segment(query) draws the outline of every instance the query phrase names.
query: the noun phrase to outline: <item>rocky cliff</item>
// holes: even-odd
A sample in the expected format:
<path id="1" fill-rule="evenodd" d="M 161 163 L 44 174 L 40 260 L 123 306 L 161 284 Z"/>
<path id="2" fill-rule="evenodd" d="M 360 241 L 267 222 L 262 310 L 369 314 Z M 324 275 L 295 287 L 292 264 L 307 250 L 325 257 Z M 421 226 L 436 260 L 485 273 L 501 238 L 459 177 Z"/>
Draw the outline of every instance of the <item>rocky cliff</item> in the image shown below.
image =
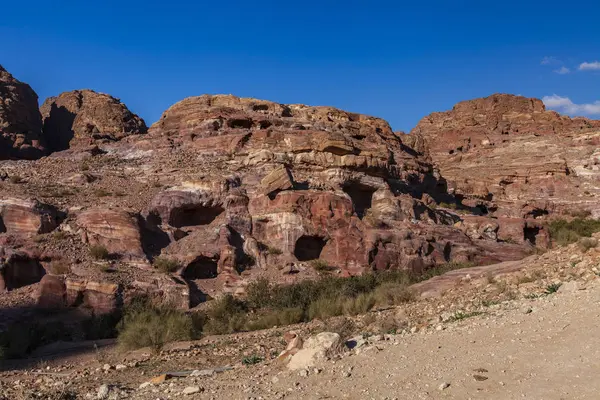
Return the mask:
<path id="1" fill-rule="evenodd" d="M 385 120 L 332 108 L 284 104 L 224 95 L 191 97 L 171 106 L 147 132 L 143 121 L 112 97 L 88 91 L 75 91 L 47 100 L 42 108 L 45 135 L 53 154 L 36 161 L 6 161 L 1 164 L 0 207 L 3 252 L 2 285 L 14 293 L 38 280 L 37 300 L 40 306 L 81 306 L 101 311 L 111 310 L 141 293 L 181 307 L 192 307 L 224 291 L 242 294 L 246 283 L 261 276 L 284 283 L 325 274 L 354 275 L 381 269 L 409 269 L 418 274 L 436 265 L 452 262 L 488 263 L 519 258 L 548 242 L 543 225 L 530 218 L 513 218 L 509 224 L 484 215 L 476 205 L 456 210 L 445 206 L 459 204 L 426 155 L 420 155 L 412 138 L 394 133 Z M 525 226 L 533 230 L 524 235 Z"/>
<path id="2" fill-rule="evenodd" d="M 0 65 L 0 159 L 5 159 L 13 157 L 32 159 L 40 157 L 44 151 L 41 136 L 42 122 L 38 107 L 38 99 L 37 95 L 30 86 L 16 79 Z"/>
<path id="3" fill-rule="evenodd" d="M 555 112 L 546 110 L 541 100 L 502 94 L 497 94 L 489 97 L 459 103 L 450 111 L 434 113 L 422 119 L 411 132 L 407 141 L 418 153 L 428 155 L 448 183 L 450 189 L 466 205 L 480 207 L 483 213 L 502 218 L 539 218 L 551 214 L 580 214 L 587 211 L 596 217 L 600 216 L 597 198 L 600 194 L 600 186 L 597 182 L 600 172 L 597 147 L 600 142 L 600 121 L 562 116 Z"/>

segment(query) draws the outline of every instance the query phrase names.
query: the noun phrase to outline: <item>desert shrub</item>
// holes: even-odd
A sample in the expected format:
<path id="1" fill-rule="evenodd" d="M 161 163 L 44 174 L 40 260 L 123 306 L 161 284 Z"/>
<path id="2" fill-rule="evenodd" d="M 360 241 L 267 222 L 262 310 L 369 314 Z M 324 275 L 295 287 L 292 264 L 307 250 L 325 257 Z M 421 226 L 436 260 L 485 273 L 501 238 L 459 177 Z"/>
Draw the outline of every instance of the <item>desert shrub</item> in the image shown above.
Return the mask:
<path id="1" fill-rule="evenodd" d="M 315 260 L 311 260 L 310 265 L 316 272 L 322 273 L 327 272 L 331 270 L 331 268 L 326 261 L 319 259 Z"/>
<path id="2" fill-rule="evenodd" d="M 255 354 L 253 354 L 253 355 L 245 357 L 242 360 L 242 364 L 248 366 L 257 364 L 263 361 L 263 358 Z"/>
<path id="3" fill-rule="evenodd" d="M 596 248 L 598 244 L 598 240 L 594 238 L 591 238 L 586 237 L 579 239 L 578 244 L 582 251 L 586 252 L 590 249 L 592 248 Z"/>
<path id="4" fill-rule="evenodd" d="M 92 245 L 89 250 L 90 254 L 94 259 L 99 260 L 104 260 L 108 259 L 110 254 L 109 253 L 107 249 L 107 248 L 102 245 L 98 244 L 94 245 Z"/>
<path id="5" fill-rule="evenodd" d="M 188 340 L 195 338 L 196 334 L 192 318 L 179 310 L 162 307 L 156 307 L 145 305 L 137 305 L 126 311 L 118 327 L 118 339 L 119 345 L 126 349 L 134 349 L 144 347 L 150 347 L 157 352 L 166 344 L 170 342 Z"/>
<path id="6" fill-rule="evenodd" d="M 269 311 L 247 323 L 246 328 L 251 331 L 271 328 L 277 326 L 285 326 L 295 324 L 303 321 L 304 317 L 304 311 L 300 308 L 289 308 L 291 309 L 273 310 Z"/>
<path id="7" fill-rule="evenodd" d="M 23 178 L 21 177 L 16 175 L 12 175 L 11 177 L 10 175 L 9 181 L 14 184 L 18 184 L 23 182 Z"/>
<path id="8" fill-rule="evenodd" d="M 266 278 L 259 278 L 248 285 L 246 289 L 246 300 L 249 306 L 254 309 L 269 307 L 271 303 L 271 285 L 270 281 Z"/>
<path id="9" fill-rule="evenodd" d="M 232 295 L 228 294 L 214 301 L 207 310 L 207 320 L 204 328 L 207 333 L 216 334 L 223 334 L 235 332 L 243 330 L 247 321 L 246 312 L 247 314 L 247 305 L 242 301 L 235 298 Z"/>
<path id="10" fill-rule="evenodd" d="M 111 193 L 105 189 L 99 188 L 94 191 L 95 196 L 98 197 L 106 197 L 111 195 Z"/>
<path id="11" fill-rule="evenodd" d="M 343 314 L 345 299 L 339 298 L 335 298 L 321 297 L 310 303 L 308 310 L 308 319 L 311 320 L 316 318 L 325 319 Z"/>
<path id="12" fill-rule="evenodd" d="M 267 253 L 270 255 L 280 255 L 283 253 L 280 249 L 269 246 L 267 248 Z"/>
<path id="13" fill-rule="evenodd" d="M 177 271 L 182 265 L 176 260 L 167 257 L 159 256 L 154 259 L 153 264 L 155 268 L 164 273 L 172 273 Z"/>
<path id="14" fill-rule="evenodd" d="M 63 231 L 54 231 L 52 234 L 52 238 L 55 240 L 63 240 L 67 238 L 68 236 L 67 232 Z"/>
<path id="15" fill-rule="evenodd" d="M 364 314 L 371 310 L 376 303 L 374 295 L 371 293 L 363 293 L 353 298 L 351 297 L 346 300 L 343 305 L 343 313 L 346 315 L 355 315 Z"/>
<path id="16" fill-rule="evenodd" d="M 440 205 L 439 206 L 443 208 L 456 209 L 457 209 L 457 205 L 454 203 L 450 203 L 442 202 L 438 204 Z"/>
<path id="17" fill-rule="evenodd" d="M 50 272 L 54 275 L 64 275 L 70 273 L 70 266 L 65 262 L 61 260 L 57 260 L 52 262 L 49 266 L 49 268 Z"/>
<path id="18" fill-rule="evenodd" d="M 550 222 L 549 227 L 549 232 L 553 241 L 560 245 L 565 245 L 577 242 L 580 237 L 590 237 L 594 233 L 600 231 L 600 220 L 576 218 L 568 222 L 567 220 L 561 219 Z"/>
<path id="19" fill-rule="evenodd" d="M 397 305 L 409 302 L 414 300 L 414 293 L 405 285 L 400 283 L 388 282 L 380 286 L 375 290 L 374 297 L 377 304 L 384 306 L 388 306 Z"/>

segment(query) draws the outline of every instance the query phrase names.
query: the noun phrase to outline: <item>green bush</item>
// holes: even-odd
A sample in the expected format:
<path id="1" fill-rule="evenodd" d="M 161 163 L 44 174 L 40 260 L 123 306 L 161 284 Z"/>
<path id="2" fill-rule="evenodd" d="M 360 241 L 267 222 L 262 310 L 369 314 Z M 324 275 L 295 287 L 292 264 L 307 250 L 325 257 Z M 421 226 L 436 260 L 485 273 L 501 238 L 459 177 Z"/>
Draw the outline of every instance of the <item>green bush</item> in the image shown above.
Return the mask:
<path id="1" fill-rule="evenodd" d="M 267 312 L 253 319 L 247 323 L 246 328 L 251 331 L 271 328 L 277 326 L 284 326 L 291 325 L 302 322 L 304 319 L 304 311 L 300 308 L 290 308 L 292 309 L 272 310 Z"/>
<path id="2" fill-rule="evenodd" d="M 118 339 L 119 345 L 126 349 L 135 349 L 145 347 L 151 347 L 154 351 L 159 351 L 163 346 L 169 342 L 191 340 L 199 335 L 190 316 L 178 310 L 168 308 L 156 307 L 144 305 L 137 305 L 126 311 L 119 325 L 118 332 Z"/>
<path id="3" fill-rule="evenodd" d="M 570 221 L 562 219 L 552 221 L 549 225 L 549 232 L 552 240 L 560 245 L 566 245 L 577 242 L 582 237 L 590 237 L 594 233 L 600 231 L 600 220 L 576 218 Z"/>
<path id="4" fill-rule="evenodd" d="M 409 302 L 414 300 L 414 293 L 405 285 L 400 283 L 388 282 L 378 287 L 375 291 L 374 297 L 377 303 L 382 306 L 391 306 Z"/>
<path id="5" fill-rule="evenodd" d="M 376 302 L 374 295 L 371 293 L 362 293 L 354 298 L 351 297 L 346 300 L 343 305 L 343 314 L 348 315 L 355 315 L 364 314 L 373 308 Z"/>
<path id="6" fill-rule="evenodd" d="M 104 260 L 108 259 L 110 255 L 107 249 L 107 248 L 102 245 L 98 244 L 94 245 L 92 245 L 89 250 L 90 254 L 94 259 L 99 260 Z"/>
<path id="7" fill-rule="evenodd" d="M 328 272 L 332 269 L 328 264 L 326 261 L 319 259 L 315 260 L 312 260 L 310 263 L 311 267 L 316 271 L 320 273 Z"/>
<path id="8" fill-rule="evenodd" d="M 177 261 L 173 259 L 161 256 L 155 258 L 153 262 L 153 266 L 160 271 L 164 273 L 172 273 L 176 272 L 180 267 L 181 269 L 181 264 Z"/>
<path id="9" fill-rule="evenodd" d="M 235 298 L 231 295 L 227 294 L 218 299 L 214 300 L 207 310 L 207 320 L 204 328 L 207 333 L 216 334 L 225 334 L 244 330 L 247 320 L 247 305 L 242 301 Z"/>

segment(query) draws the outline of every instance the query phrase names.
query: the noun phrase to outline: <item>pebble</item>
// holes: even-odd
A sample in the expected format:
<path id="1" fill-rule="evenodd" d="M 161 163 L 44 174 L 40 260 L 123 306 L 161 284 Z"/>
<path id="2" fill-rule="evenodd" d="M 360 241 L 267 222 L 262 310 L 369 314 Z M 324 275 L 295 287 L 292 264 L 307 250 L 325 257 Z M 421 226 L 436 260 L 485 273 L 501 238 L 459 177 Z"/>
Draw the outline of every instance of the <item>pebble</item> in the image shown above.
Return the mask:
<path id="1" fill-rule="evenodd" d="M 438 388 L 441 392 L 442 391 L 446 389 L 449 387 L 450 387 L 450 383 L 444 382 L 445 383 L 441 383 Z"/>
<path id="2" fill-rule="evenodd" d="M 110 388 L 108 385 L 104 384 L 105 385 L 100 386 L 97 393 L 97 399 L 100 400 L 108 399 L 109 397 L 110 392 Z"/>
<path id="3" fill-rule="evenodd" d="M 201 391 L 201 388 L 197 386 L 188 386 L 190 387 L 186 387 L 182 392 L 182 394 L 187 395 L 198 393 Z"/>

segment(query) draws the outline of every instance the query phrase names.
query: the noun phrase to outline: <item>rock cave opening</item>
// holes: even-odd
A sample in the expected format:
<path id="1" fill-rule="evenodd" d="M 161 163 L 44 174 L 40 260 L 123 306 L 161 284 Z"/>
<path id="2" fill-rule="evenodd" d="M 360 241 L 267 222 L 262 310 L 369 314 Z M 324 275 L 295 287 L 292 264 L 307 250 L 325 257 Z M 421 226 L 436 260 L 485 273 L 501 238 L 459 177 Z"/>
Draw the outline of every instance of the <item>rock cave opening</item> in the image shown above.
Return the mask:
<path id="1" fill-rule="evenodd" d="M 542 228 L 536 227 L 524 227 L 524 240 L 528 242 L 532 245 L 536 245 L 536 238 L 539 233 L 541 229 Z"/>
<path id="2" fill-rule="evenodd" d="M 217 261 L 208 257 L 203 256 L 199 256 L 186 267 L 182 272 L 182 277 L 187 280 L 205 279 L 209 279 L 214 278 L 218 275 L 218 266 Z"/>
<path id="3" fill-rule="evenodd" d="M 294 250 L 294 254 L 298 261 L 306 261 L 315 260 L 319 259 L 322 251 L 327 241 L 323 238 L 318 236 L 310 236 L 304 235 L 299 238 L 296 242 Z"/>
<path id="4" fill-rule="evenodd" d="M 372 199 L 373 195 L 377 189 L 363 184 L 357 183 L 350 183 L 343 186 L 343 191 L 349 195 L 352 201 L 355 212 L 360 219 L 364 218 L 365 213 L 372 205 Z"/>
<path id="5" fill-rule="evenodd" d="M 13 257 L 8 261 L 4 265 L 0 272 L 3 278 L 6 290 L 12 290 L 38 283 L 46 273 L 45 269 L 42 266 L 37 260 L 31 259 L 25 256 L 21 257 Z"/>
<path id="6" fill-rule="evenodd" d="M 207 225 L 214 221 L 218 216 L 224 212 L 224 209 L 220 206 L 216 206 L 208 207 L 200 205 L 194 205 L 192 206 L 186 206 L 173 210 L 171 214 L 169 224 L 174 227 L 178 228 L 202 225 Z"/>
<path id="7" fill-rule="evenodd" d="M 235 119 L 231 119 L 227 122 L 229 127 L 235 129 L 251 129 L 253 125 L 253 121 L 250 119 L 242 119 L 239 118 Z"/>

